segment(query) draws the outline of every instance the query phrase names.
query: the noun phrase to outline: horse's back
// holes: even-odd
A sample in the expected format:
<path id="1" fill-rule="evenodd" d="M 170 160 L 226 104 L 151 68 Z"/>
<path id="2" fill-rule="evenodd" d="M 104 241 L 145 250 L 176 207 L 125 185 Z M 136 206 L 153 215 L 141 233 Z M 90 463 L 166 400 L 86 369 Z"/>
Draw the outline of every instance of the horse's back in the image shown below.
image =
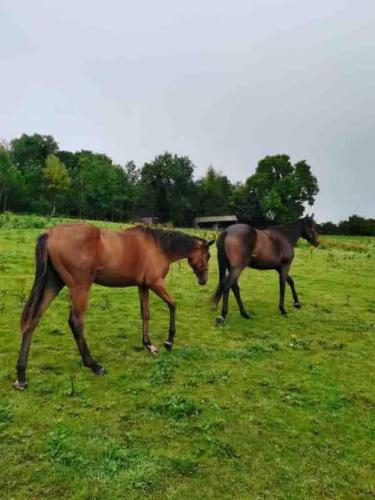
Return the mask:
<path id="1" fill-rule="evenodd" d="M 100 232 L 100 228 L 90 223 L 80 222 L 75 223 L 66 223 L 57 225 L 52 227 L 47 230 L 50 236 L 50 238 L 59 239 L 67 238 L 70 241 L 75 241 L 79 240 L 83 241 L 92 240 L 93 238 L 97 238 Z"/>
<path id="2" fill-rule="evenodd" d="M 246 241 L 246 240 L 250 241 L 256 239 L 256 230 L 253 226 L 243 223 L 238 224 L 234 224 L 225 229 L 226 238 L 230 238 L 232 239 L 237 238 Z"/>

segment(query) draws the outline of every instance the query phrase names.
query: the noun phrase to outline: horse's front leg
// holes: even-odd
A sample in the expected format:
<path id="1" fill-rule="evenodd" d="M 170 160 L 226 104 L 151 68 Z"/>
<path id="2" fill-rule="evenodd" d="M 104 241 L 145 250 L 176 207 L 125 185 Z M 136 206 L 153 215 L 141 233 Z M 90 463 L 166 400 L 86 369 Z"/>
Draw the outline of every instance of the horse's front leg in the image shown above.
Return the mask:
<path id="1" fill-rule="evenodd" d="M 161 279 L 151 286 L 152 291 L 157 295 L 165 302 L 166 302 L 169 308 L 170 314 L 169 332 L 168 339 L 164 343 L 165 348 L 170 351 L 172 349 L 176 330 L 175 325 L 175 311 L 176 307 L 175 300 L 170 296 L 165 287 L 164 281 Z"/>
<path id="2" fill-rule="evenodd" d="M 157 347 L 151 343 L 149 335 L 149 326 L 148 328 L 149 320 L 149 288 L 142 285 L 138 287 L 140 303 L 142 321 L 142 325 L 143 339 L 142 337 L 143 346 L 147 349 L 153 354 L 157 354 Z"/>
<path id="3" fill-rule="evenodd" d="M 288 274 L 289 270 L 289 266 L 284 266 L 278 270 L 279 274 L 279 309 L 281 314 L 285 315 L 287 314 L 285 308 L 285 293 L 286 281 Z"/>

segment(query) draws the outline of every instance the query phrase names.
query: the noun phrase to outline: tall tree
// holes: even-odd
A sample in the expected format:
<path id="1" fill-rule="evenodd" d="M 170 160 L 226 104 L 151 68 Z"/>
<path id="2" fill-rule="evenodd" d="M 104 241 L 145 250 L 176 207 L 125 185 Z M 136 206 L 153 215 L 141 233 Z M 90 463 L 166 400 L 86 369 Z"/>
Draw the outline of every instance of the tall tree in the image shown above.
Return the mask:
<path id="1" fill-rule="evenodd" d="M 80 209 L 80 216 L 83 214 L 88 217 L 99 218 L 122 219 L 127 216 L 126 207 L 126 203 L 128 191 L 128 184 L 126 172 L 118 165 L 113 164 L 112 160 L 105 155 L 93 153 L 88 151 L 83 151 L 79 153 L 79 169 L 75 181 L 75 188 L 79 197 Z"/>
<path id="2" fill-rule="evenodd" d="M 247 179 L 243 187 L 238 190 L 235 199 L 238 205 L 238 215 L 243 219 L 248 219 L 258 224 L 267 223 L 278 223 L 299 218 L 303 213 L 305 204 L 312 205 L 319 190 L 317 179 L 311 172 L 311 167 L 303 160 L 293 165 L 287 155 L 266 156 L 259 162 L 254 174 Z"/>
<path id="3" fill-rule="evenodd" d="M 43 166 L 48 155 L 51 154 L 56 154 L 58 150 L 58 144 L 52 136 L 36 134 L 30 135 L 24 134 L 19 138 L 13 139 L 11 142 L 11 148 L 10 150 L 11 158 L 16 167 L 23 170 L 32 164 L 38 164 Z"/>
<path id="4" fill-rule="evenodd" d="M 202 215 L 221 215 L 228 214 L 232 208 L 231 206 L 233 193 L 233 186 L 227 177 L 219 172 L 217 172 L 212 166 L 209 167 L 205 176 L 197 181 L 198 192 L 199 196 L 199 213 Z"/>
<path id="5" fill-rule="evenodd" d="M 11 141 L 10 156 L 13 163 L 22 174 L 25 189 L 24 208 L 33 211 L 42 211 L 46 209 L 48 205 L 45 199 L 44 194 L 43 171 L 48 154 L 56 154 L 58 150 L 58 145 L 52 136 L 36 134 L 31 135 L 23 134 L 22 136 Z"/>
<path id="6" fill-rule="evenodd" d="M 156 157 L 153 162 L 146 163 L 141 170 L 141 185 L 144 207 L 147 208 L 163 222 L 170 221 L 177 225 L 183 225 L 190 224 L 194 216 L 196 209 L 196 190 L 193 178 L 194 165 L 188 157 L 181 157 L 167 152 Z"/>
<path id="7" fill-rule="evenodd" d="M 4 211 L 8 209 L 18 209 L 18 202 L 21 197 L 20 195 L 22 191 L 22 179 L 20 174 L 16 167 L 12 164 L 9 153 L 6 149 L 5 150 L 5 145 L 0 147 L 0 211 Z"/>
<path id="8" fill-rule="evenodd" d="M 65 165 L 60 160 L 57 156 L 53 154 L 48 154 L 43 171 L 43 176 L 47 186 L 47 191 L 51 197 L 52 205 L 52 217 L 55 213 L 56 209 L 56 201 L 58 196 L 63 194 L 67 191 L 71 184 L 71 179 L 69 175 L 68 171 Z"/>
<path id="9" fill-rule="evenodd" d="M 127 179 L 128 186 L 127 187 L 126 206 L 126 210 L 129 217 L 133 217 L 142 206 L 143 202 L 142 197 L 142 191 L 140 182 L 141 174 L 140 170 L 133 161 L 130 161 L 125 164 L 124 169 Z"/>

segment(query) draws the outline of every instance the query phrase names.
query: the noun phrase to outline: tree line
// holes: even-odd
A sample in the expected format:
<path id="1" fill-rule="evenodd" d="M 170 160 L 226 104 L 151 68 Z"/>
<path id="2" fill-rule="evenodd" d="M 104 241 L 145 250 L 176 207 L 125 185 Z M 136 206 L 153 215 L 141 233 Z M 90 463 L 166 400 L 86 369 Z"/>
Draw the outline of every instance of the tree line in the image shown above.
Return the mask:
<path id="1" fill-rule="evenodd" d="M 352 215 L 345 220 L 341 221 L 337 224 L 330 222 L 326 222 L 319 225 L 320 232 L 323 234 L 338 235 L 344 235 L 375 236 L 375 219 L 361 217 L 356 215 Z"/>
<path id="2" fill-rule="evenodd" d="M 268 156 L 259 161 L 254 173 L 241 183 L 233 183 L 224 175 L 210 166 L 203 177 L 196 180 L 193 175 L 196 167 L 189 157 L 166 152 L 155 157 L 153 161 L 137 166 L 132 160 L 121 166 L 106 155 L 86 150 L 75 152 L 61 150 L 52 135 L 24 134 L 8 143 L 4 141 L 0 144 L 0 210 L 31 213 L 64 215 L 73 217 L 119 221 L 132 220 L 142 217 L 157 217 L 161 223 L 170 222 L 177 226 L 190 226 L 195 216 L 234 214 L 242 221 L 262 226 L 272 223 L 279 223 L 299 218 L 303 213 L 306 205 L 312 205 L 319 190 L 317 178 L 312 174 L 310 166 L 303 160 L 293 164 L 286 154 Z"/>

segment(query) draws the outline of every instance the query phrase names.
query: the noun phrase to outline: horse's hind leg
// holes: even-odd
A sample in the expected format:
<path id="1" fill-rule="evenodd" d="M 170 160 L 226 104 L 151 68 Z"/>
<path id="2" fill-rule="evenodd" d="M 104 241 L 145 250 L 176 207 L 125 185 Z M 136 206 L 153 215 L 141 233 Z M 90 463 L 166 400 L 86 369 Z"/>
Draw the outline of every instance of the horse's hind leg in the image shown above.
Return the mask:
<path id="1" fill-rule="evenodd" d="M 104 368 L 92 358 L 84 334 L 84 316 L 87 308 L 88 300 L 88 295 L 91 287 L 91 283 L 88 285 L 76 285 L 70 288 L 71 298 L 71 309 L 68 322 L 71 329 L 81 356 L 84 366 L 89 367 L 95 374 L 100 375 L 104 373 Z"/>
<path id="2" fill-rule="evenodd" d="M 223 299 L 221 315 L 216 320 L 217 324 L 224 324 L 228 311 L 229 292 L 233 285 L 237 280 L 243 268 L 237 267 L 233 267 L 229 269 L 229 273 L 226 278 L 223 285 L 223 294 L 222 292 Z"/>
<path id="3" fill-rule="evenodd" d="M 149 321 L 149 288 L 145 286 L 139 286 L 138 289 L 139 293 L 140 305 L 142 321 L 142 340 L 143 346 L 147 349 L 153 354 L 157 354 L 157 347 L 151 343 L 148 327 Z"/>
<path id="4" fill-rule="evenodd" d="M 241 316 L 246 319 L 250 319 L 250 316 L 246 311 L 243 304 L 240 293 L 240 289 L 238 283 L 238 279 L 236 279 L 232 286 L 232 290 L 236 299 L 240 312 Z"/>
<path id="5" fill-rule="evenodd" d="M 224 324 L 226 317 L 228 313 L 229 295 L 229 290 L 224 290 L 223 292 L 222 305 L 221 316 L 217 317 L 217 324 Z"/>
<path id="6" fill-rule="evenodd" d="M 291 289 L 291 290 L 293 297 L 293 306 L 296 308 L 301 308 L 301 305 L 299 301 L 297 293 L 295 288 L 294 281 L 290 275 L 288 275 L 286 279 Z"/>
<path id="7" fill-rule="evenodd" d="M 37 326 L 40 320 L 46 311 L 49 305 L 62 289 L 64 285 L 62 281 L 52 267 L 49 267 L 47 273 L 46 284 L 44 288 L 43 295 L 37 308 L 22 318 L 21 331 L 22 341 L 17 363 L 17 378 L 14 387 L 21 390 L 27 386 L 26 377 L 26 373 L 27 363 L 33 332 Z"/>

